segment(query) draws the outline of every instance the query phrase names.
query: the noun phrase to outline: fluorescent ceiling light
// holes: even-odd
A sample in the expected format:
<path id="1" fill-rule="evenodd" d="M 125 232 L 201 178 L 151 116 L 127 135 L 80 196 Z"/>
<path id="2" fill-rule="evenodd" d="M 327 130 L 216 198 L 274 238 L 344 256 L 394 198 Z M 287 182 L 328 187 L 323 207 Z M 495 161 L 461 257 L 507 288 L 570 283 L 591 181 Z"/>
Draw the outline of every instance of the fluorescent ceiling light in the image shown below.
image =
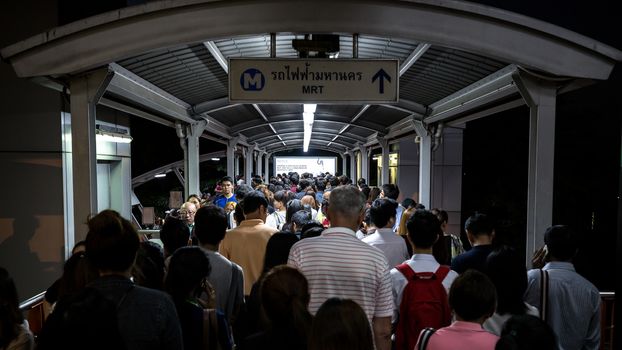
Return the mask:
<path id="1" fill-rule="evenodd" d="M 216 157 L 210 159 L 213 161 L 220 161 L 220 158 Z"/>
<path id="2" fill-rule="evenodd" d="M 303 115 L 303 121 L 305 125 L 308 125 L 313 124 L 314 120 L 314 113 L 306 112 L 304 112 Z"/>
<path id="3" fill-rule="evenodd" d="M 161 174 L 157 174 L 153 177 L 157 178 L 161 178 L 166 177 L 166 174 L 164 173 L 159 173 Z"/>
<path id="4" fill-rule="evenodd" d="M 303 109 L 305 113 L 315 113 L 317 106 L 317 104 L 304 104 L 303 107 L 305 109 Z"/>
<path id="5" fill-rule="evenodd" d="M 101 130 L 96 130 L 96 138 L 101 141 L 113 142 L 120 143 L 131 143 L 133 139 L 132 138 L 132 137 L 126 134 L 115 133 L 113 132 L 109 132 Z"/>
<path id="6" fill-rule="evenodd" d="M 304 104 L 303 107 L 304 112 L 303 113 L 303 125 L 304 129 L 303 148 L 303 152 L 307 152 L 309 147 L 314 119 L 314 114 L 316 110 L 317 104 Z"/>

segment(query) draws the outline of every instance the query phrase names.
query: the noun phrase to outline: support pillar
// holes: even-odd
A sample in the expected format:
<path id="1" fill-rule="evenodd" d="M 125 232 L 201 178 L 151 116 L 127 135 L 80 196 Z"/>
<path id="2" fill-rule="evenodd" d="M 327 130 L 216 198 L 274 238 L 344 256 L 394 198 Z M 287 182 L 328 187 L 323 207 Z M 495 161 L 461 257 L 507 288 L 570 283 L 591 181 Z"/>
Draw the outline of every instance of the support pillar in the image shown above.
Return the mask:
<path id="1" fill-rule="evenodd" d="M 265 151 L 258 151 L 257 153 L 256 170 L 255 174 L 260 177 L 263 173 L 263 156 L 265 155 Z"/>
<path id="2" fill-rule="evenodd" d="M 186 156 L 184 160 L 184 177 L 185 181 L 184 194 L 186 199 L 191 194 L 200 194 L 200 176 L 199 163 L 200 165 L 199 156 L 200 153 L 199 148 L 199 138 L 203 133 L 208 123 L 204 120 L 199 122 L 191 124 L 186 127 L 186 144 L 187 150 L 185 153 Z"/>
<path id="3" fill-rule="evenodd" d="M 529 157 L 528 174 L 527 221 L 526 260 L 530 261 L 534 251 L 543 244 L 543 238 L 545 230 L 552 225 L 554 175 L 554 156 L 555 134 L 556 100 L 557 91 L 556 86 L 552 83 L 535 78 L 524 72 L 518 71 L 512 76 L 520 92 L 530 109 Z"/>
<path id="4" fill-rule="evenodd" d="M 253 163 L 253 159 L 254 149 L 250 146 L 246 148 L 245 161 L 245 167 L 244 171 L 245 177 L 245 183 L 249 185 L 251 185 L 251 179 Z"/>
<path id="5" fill-rule="evenodd" d="M 368 148 L 361 144 L 360 143 L 358 147 L 361 155 L 361 174 L 358 174 L 358 177 L 364 178 L 367 182 L 369 180 L 368 177 L 368 167 L 369 161 Z"/>
<path id="6" fill-rule="evenodd" d="M 356 160 L 355 153 L 351 150 L 349 150 L 346 152 L 350 159 L 350 168 L 348 174 L 348 176 L 354 180 L 358 180 L 356 173 Z"/>
<path id="7" fill-rule="evenodd" d="M 389 153 L 390 153 L 388 140 L 383 137 L 377 137 L 378 143 L 380 144 L 382 151 L 382 164 L 381 181 L 378 181 L 382 184 L 389 184 Z"/>
<path id="8" fill-rule="evenodd" d="M 270 180 L 269 175 L 269 162 L 271 154 L 272 153 L 267 153 L 265 154 L 264 173 L 264 181 L 265 183 L 269 183 Z"/>
<path id="9" fill-rule="evenodd" d="M 427 130 L 422 122 L 418 120 L 413 120 L 415 130 L 420 139 L 419 146 L 419 203 L 423 204 L 426 208 L 430 208 L 432 193 L 432 186 L 431 182 L 432 172 L 432 137 Z"/>
<path id="10" fill-rule="evenodd" d="M 228 140 L 226 153 L 227 163 L 227 175 L 234 179 L 237 174 L 238 167 L 237 162 L 237 156 L 235 153 L 236 147 L 240 137 L 235 137 L 229 140 Z"/>
<path id="11" fill-rule="evenodd" d="M 235 176 L 231 178 L 236 178 L 234 177 L 241 174 L 240 169 L 240 156 L 237 154 L 235 154 L 234 167 L 234 172 Z"/>
<path id="12" fill-rule="evenodd" d="M 74 237 L 75 242 L 85 239 L 88 229 L 85 223 L 89 216 L 97 214 L 97 173 L 96 128 L 96 105 L 105 92 L 114 74 L 105 68 L 75 78 L 70 81 L 71 97 L 71 122 L 73 189 L 73 217 L 67 219 L 74 223 L 67 226 L 73 230 L 73 234 L 68 234 L 67 237 Z"/>

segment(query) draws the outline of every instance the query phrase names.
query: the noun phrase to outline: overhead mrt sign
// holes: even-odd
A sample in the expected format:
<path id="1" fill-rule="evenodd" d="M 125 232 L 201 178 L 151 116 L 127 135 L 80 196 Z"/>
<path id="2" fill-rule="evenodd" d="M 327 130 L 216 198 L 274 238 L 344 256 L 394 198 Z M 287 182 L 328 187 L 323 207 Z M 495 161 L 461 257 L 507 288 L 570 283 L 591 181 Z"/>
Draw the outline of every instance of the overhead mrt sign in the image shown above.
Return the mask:
<path id="1" fill-rule="evenodd" d="M 398 103 L 398 89 L 399 81 L 398 68 L 399 64 L 397 60 L 335 59 L 262 59 L 230 58 L 229 63 L 229 100 L 234 103 L 302 103 L 306 102 L 323 103 Z"/>

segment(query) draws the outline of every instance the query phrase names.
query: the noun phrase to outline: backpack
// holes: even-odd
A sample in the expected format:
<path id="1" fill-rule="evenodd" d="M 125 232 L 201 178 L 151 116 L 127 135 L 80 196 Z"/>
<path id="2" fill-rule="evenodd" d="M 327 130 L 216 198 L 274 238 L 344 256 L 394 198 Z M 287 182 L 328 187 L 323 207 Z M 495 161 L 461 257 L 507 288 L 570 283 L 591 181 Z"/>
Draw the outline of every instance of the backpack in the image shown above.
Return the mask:
<path id="1" fill-rule="evenodd" d="M 449 306 L 447 294 L 442 284 L 443 279 L 446 277 L 450 270 L 449 266 L 441 265 L 434 273 L 430 272 L 415 273 L 407 263 L 404 263 L 395 267 L 406 277 L 408 282 L 403 292 L 396 334 L 396 349 L 401 350 L 410 350 L 414 349 L 418 338 L 422 330 L 428 327 L 436 328 L 436 329 L 450 325 L 451 321 L 451 311 Z"/>

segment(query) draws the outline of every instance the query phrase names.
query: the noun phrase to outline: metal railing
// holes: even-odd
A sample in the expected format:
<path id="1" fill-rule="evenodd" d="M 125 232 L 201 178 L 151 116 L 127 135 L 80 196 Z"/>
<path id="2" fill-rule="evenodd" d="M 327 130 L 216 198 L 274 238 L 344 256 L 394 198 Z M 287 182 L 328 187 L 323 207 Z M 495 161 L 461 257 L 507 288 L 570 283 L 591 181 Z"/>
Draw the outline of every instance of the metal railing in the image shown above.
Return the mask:
<path id="1" fill-rule="evenodd" d="M 30 329 L 35 336 L 39 334 L 47 315 L 48 311 L 46 307 L 45 298 L 45 292 L 42 292 L 28 299 L 20 304 L 20 310 L 24 313 L 26 318 L 28 321 Z"/>
<path id="2" fill-rule="evenodd" d="M 615 349 L 614 342 L 614 327 L 615 321 L 614 317 L 615 311 L 615 292 L 609 291 L 605 292 L 600 292 L 601 300 L 601 341 L 600 350 L 611 350 Z"/>

